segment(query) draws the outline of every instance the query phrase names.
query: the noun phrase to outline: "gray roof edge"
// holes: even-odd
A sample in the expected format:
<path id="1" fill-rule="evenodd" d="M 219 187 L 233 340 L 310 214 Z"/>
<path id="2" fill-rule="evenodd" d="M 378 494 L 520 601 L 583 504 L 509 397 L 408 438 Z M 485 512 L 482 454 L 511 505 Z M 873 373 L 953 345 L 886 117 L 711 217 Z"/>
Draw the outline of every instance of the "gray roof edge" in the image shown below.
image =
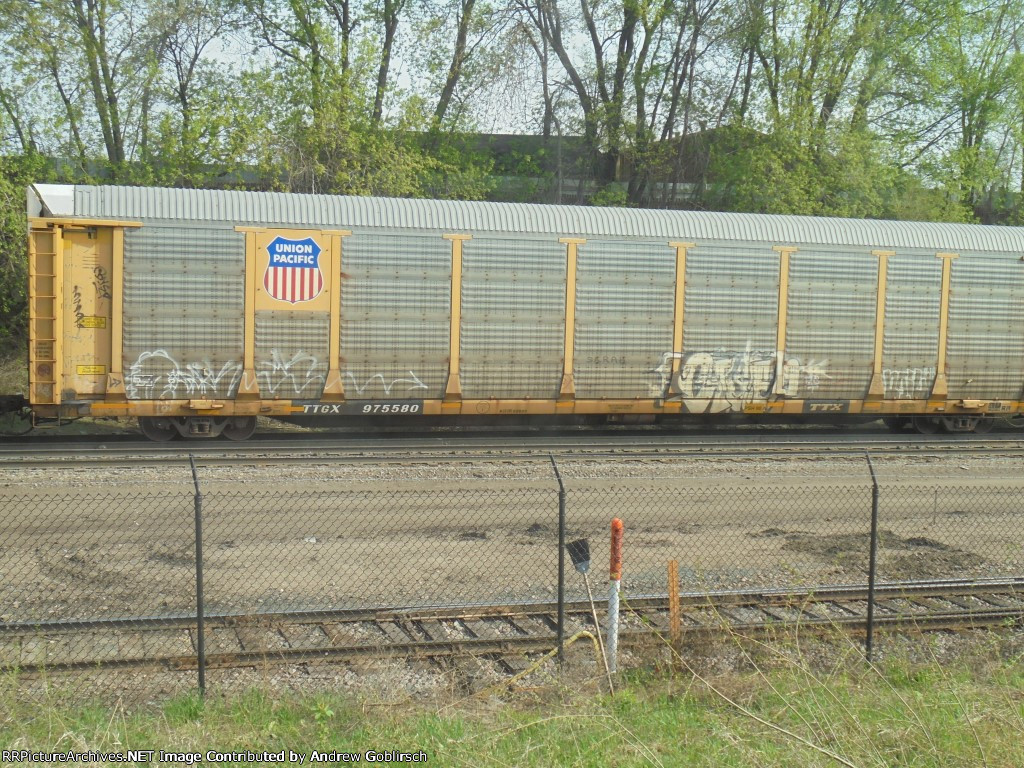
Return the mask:
<path id="1" fill-rule="evenodd" d="M 453 232 L 496 232 L 617 238 L 661 238 L 698 241 L 753 241 L 789 245 L 842 245 L 884 249 L 915 248 L 979 251 L 1024 252 L 1024 227 L 723 212 L 708 212 L 517 203 L 317 195 L 296 193 L 144 187 L 72 185 L 35 185 L 44 204 L 57 216 L 50 202 L 67 215 L 63 201 L 71 194 L 73 215 L 94 218 L 129 218 L 152 222 L 197 221 L 288 226 L 415 229 L 442 229 Z"/>

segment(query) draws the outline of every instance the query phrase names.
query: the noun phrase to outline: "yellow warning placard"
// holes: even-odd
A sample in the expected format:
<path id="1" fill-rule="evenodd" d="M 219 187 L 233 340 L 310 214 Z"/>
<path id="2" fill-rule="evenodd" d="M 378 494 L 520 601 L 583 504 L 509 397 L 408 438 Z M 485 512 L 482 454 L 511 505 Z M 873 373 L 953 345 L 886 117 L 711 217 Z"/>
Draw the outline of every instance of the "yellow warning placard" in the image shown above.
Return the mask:
<path id="1" fill-rule="evenodd" d="M 106 375 L 106 366 L 102 365 L 77 365 L 77 375 Z"/>
<path id="2" fill-rule="evenodd" d="M 107 318 L 103 316 L 85 316 L 80 319 L 79 323 L 79 327 L 83 328 L 98 329 L 105 329 L 107 326 Z"/>

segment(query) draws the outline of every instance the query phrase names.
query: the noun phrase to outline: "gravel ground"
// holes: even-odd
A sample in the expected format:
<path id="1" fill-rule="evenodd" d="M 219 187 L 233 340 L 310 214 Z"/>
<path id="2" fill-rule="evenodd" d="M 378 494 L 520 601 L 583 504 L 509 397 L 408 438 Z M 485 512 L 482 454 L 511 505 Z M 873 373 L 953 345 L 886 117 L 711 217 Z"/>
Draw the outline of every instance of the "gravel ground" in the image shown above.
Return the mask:
<path id="1" fill-rule="evenodd" d="M 200 477 L 204 487 L 215 484 L 220 488 L 292 485 L 337 490 L 407 487 L 443 487 L 452 483 L 505 481 L 529 481 L 549 486 L 554 483 L 550 462 L 546 457 L 535 460 L 482 460 L 477 462 L 379 463 L 328 464 L 310 455 L 308 464 L 272 466 L 255 460 L 251 465 L 215 466 L 204 467 L 199 459 Z M 627 479 L 661 482 L 696 479 L 733 484 L 791 479 L 802 482 L 831 479 L 868 483 L 870 478 L 866 462 L 860 457 L 788 457 L 782 458 L 690 457 L 675 459 L 558 459 L 563 479 L 575 487 L 591 486 L 595 481 Z M 56 465 L 47 469 L 6 469 L 0 481 L 0 494 L 6 490 L 48 492 L 84 488 L 192 486 L 192 479 L 187 462 L 168 460 L 166 467 L 78 469 Z M 1018 475 L 1021 465 L 1020 458 L 963 455 L 935 456 L 887 455 L 873 456 L 874 467 L 881 483 L 961 482 L 974 478 L 1006 478 Z"/>
<path id="2" fill-rule="evenodd" d="M 205 499 L 204 560 L 208 609 L 228 612 L 552 599 L 557 578 L 557 488 L 547 461 L 438 464 L 317 464 L 314 457 L 306 465 L 199 468 Z M 592 546 L 594 587 L 604 590 L 609 521 L 618 515 L 626 522 L 625 585 L 632 595 L 664 591 L 667 560 L 678 559 L 684 590 L 798 586 L 866 581 L 871 495 L 865 463 L 857 458 L 799 459 L 564 460 L 559 463 L 567 486 L 567 539 L 586 538 Z M 194 603 L 194 549 L 191 475 L 177 461 L 161 468 L 16 470 L 5 473 L 0 492 L 0 621 L 164 615 L 190 611 Z M 875 461 L 881 483 L 879 576 L 884 579 L 1019 575 L 1024 571 L 1020 544 L 1024 494 L 1018 461 L 1002 458 L 885 456 Z M 580 578 L 570 569 L 567 584 L 572 599 L 585 595 Z"/>
<path id="3" fill-rule="evenodd" d="M 205 496 L 204 544 L 208 611 L 244 611 L 552 599 L 557 571 L 557 490 L 548 461 L 399 464 L 322 464 L 313 456 L 306 465 L 203 467 L 199 470 Z M 613 515 L 626 520 L 625 587 L 627 596 L 664 591 L 665 563 L 678 559 L 684 589 L 778 587 L 865 581 L 871 490 L 866 463 L 856 458 L 706 458 L 648 460 L 560 460 L 566 484 L 568 539 L 587 537 L 593 551 L 592 583 L 599 598 L 606 590 L 607 526 Z M 187 465 L 170 461 L 160 468 L 9 470 L 0 482 L 0 622 L 171 615 L 195 610 L 192 481 Z M 1023 575 L 1024 485 L 1019 460 L 999 457 L 884 455 L 874 459 L 881 486 L 879 566 L 882 579 Z M 357 666 L 299 666 L 212 672 L 210 685 L 223 692 L 259 686 L 344 690 L 360 695 L 386 689 L 397 697 L 449 696 L 484 689 L 503 676 L 493 663 L 469 659 L 443 670 L 418 662 L 370 662 Z M 193 685 L 190 674 L 151 673 L 143 677 L 91 673 L 88 695 L 136 692 L 139 700 L 157 701 Z M 727 644 L 706 650 L 709 664 L 725 669 L 735 664 Z M 588 650 L 579 649 L 582 676 L 598 678 Z M 569 598 L 585 595 L 581 578 L 568 569 Z M 551 680 L 547 667 L 531 680 Z"/>

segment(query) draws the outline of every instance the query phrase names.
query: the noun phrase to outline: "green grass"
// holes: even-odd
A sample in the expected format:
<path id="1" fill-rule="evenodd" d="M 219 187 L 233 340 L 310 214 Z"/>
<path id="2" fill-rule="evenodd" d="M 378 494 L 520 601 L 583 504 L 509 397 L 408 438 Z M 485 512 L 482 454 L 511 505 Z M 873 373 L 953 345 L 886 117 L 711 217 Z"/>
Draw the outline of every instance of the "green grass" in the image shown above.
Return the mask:
<path id="1" fill-rule="evenodd" d="M 303 697 L 260 689 L 230 700 L 212 697 L 205 704 L 194 697 L 176 698 L 159 709 L 134 713 L 110 707 L 59 707 L 40 701 L 26 703 L 0 690 L 0 748 L 121 750 L 128 749 L 349 751 L 381 750 L 426 751 L 431 766 L 813 766 L 1024 766 L 1024 676 L 1013 635 L 980 635 L 966 652 L 942 656 L 944 639 L 939 635 L 894 653 L 876 666 L 865 664 L 851 641 L 820 645 L 808 651 L 798 644 L 752 645 L 739 641 L 720 649 L 734 656 L 731 671 L 704 674 L 693 659 L 681 673 L 633 672 L 626 675 L 614 697 L 597 692 L 595 681 L 547 681 L 543 686 L 511 691 L 488 691 L 440 702 L 409 701 L 403 704 L 325 694 Z"/>

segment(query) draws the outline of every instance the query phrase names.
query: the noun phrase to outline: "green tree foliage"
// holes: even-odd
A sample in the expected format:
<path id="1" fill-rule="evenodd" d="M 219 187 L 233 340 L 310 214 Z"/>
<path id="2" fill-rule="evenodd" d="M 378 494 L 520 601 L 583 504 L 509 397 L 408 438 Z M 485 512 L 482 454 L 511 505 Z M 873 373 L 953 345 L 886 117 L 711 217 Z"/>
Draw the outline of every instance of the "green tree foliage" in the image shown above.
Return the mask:
<path id="1" fill-rule="evenodd" d="M 823 215 L 1024 224 L 1024 5 L 1018 0 L 295 0 L 6 0 L 0 6 L 0 211 L 3 229 L 0 263 L 0 336 L 19 335 L 24 296 L 24 185 L 38 180 L 258 188 L 310 192 L 640 205 Z M 496 157 L 477 133 L 534 133 L 535 142 L 495 138 L 505 155 Z"/>
<path id="2" fill-rule="evenodd" d="M 45 159 L 35 155 L 12 159 L 0 159 L 0 354 L 23 342 L 27 332 L 27 259 L 26 238 L 28 226 L 26 215 L 26 185 L 46 178 Z"/>

